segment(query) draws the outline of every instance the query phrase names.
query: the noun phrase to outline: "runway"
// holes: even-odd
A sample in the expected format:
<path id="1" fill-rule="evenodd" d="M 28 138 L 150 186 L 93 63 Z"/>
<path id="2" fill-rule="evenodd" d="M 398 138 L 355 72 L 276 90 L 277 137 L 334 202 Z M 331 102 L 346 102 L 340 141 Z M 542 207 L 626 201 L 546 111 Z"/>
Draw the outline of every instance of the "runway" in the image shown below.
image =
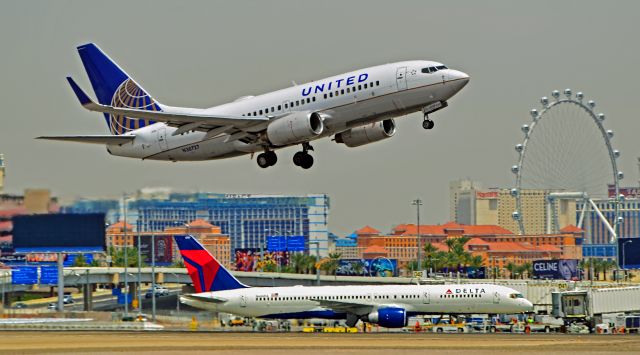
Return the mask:
<path id="1" fill-rule="evenodd" d="M 393 355 L 414 354 L 418 351 L 445 353 L 473 352 L 473 354 L 517 353 L 528 352 L 532 353 L 549 352 L 570 354 L 587 352 L 592 354 L 617 352 L 640 353 L 640 335 L 591 335 L 537 334 L 527 335 L 505 334 L 416 334 L 401 333 L 347 334 L 260 333 L 200 332 L 38 332 L 6 331 L 1 333 L 2 343 L 0 354 L 39 354 L 80 353 L 107 354 L 127 352 L 162 354 L 182 354 L 186 351 L 211 352 L 218 354 L 251 354 L 282 355 L 283 351 L 304 352 L 311 354 L 387 354 L 393 350 Z"/>

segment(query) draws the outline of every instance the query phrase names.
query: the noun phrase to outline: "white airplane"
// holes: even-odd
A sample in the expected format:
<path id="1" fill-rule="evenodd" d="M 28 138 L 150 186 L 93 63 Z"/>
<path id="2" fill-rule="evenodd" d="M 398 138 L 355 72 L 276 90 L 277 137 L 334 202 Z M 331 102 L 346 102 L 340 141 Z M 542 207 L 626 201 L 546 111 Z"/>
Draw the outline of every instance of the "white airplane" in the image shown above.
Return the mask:
<path id="1" fill-rule="evenodd" d="M 421 314 L 485 314 L 518 313 L 532 311 L 534 305 L 515 290 L 503 286 L 488 284 L 417 285 L 341 286 L 249 287 L 241 283 L 226 269 L 192 236 L 175 236 L 176 242 L 197 293 L 180 296 L 180 302 L 196 308 L 245 316 L 263 318 L 286 319 L 322 318 L 327 319 L 345 319 L 347 325 L 351 327 L 361 320 L 389 328 L 397 328 L 406 326 L 408 317 Z"/>
<path id="2" fill-rule="evenodd" d="M 203 109 L 167 106 L 154 99 L 112 60 L 93 43 L 78 46 L 78 51 L 98 100 L 96 104 L 69 76 L 67 79 L 80 102 L 86 109 L 103 113 L 112 135 L 70 136 L 46 136 L 37 138 L 85 143 L 104 144 L 111 155 L 143 159 L 178 161 L 194 161 L 220 159 L 261 152 L 257 157 L 257 164 L 264 169 L 278 162 L 275 150 L 301 144 L 302 150 L 294 155 L 293 163 L 307 170 L 313 165 L 310 141 L 333 135 L 336 142 L 355 147 L 392 137 L 396 130 L 393 118 L 422 110 L 424 117 L 423 128 L 432 129 L 435 124 L 427 115 L 448 106 L 447 101 L 467 84 L 469 76 L 462 72 L 450 69 L 438 62 L 417 60 L 400 62 L 371 67 L 256 96 L 244 96 L 230 103 Z"/>

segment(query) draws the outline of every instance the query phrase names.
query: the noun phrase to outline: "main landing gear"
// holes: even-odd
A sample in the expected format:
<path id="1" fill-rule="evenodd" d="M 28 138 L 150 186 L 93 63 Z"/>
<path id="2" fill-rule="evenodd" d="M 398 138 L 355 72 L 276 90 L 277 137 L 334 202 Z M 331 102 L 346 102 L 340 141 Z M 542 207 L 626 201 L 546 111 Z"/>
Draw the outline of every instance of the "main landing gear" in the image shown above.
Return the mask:
<path id="1" fill-rule="evenodd" d="M 262 153 L 257 156 L 257 161 L 258 165 L 262 168 L 266 168 L 275 165 L 277 161 L 277 156 L 275 152 L 273 151 L 269 151 L 269 150 Z"/>
<path id="2" fill-rule="evenodd" d="M 313 165 L 314 161 L 313 157 L 307 152 L 314 149 L 308 142 L 302 143 L 303 151 L 296 152 L 293 157 L 293 161 L 294 165 L 301 167 L 304 169 L 309 169 Z"/>

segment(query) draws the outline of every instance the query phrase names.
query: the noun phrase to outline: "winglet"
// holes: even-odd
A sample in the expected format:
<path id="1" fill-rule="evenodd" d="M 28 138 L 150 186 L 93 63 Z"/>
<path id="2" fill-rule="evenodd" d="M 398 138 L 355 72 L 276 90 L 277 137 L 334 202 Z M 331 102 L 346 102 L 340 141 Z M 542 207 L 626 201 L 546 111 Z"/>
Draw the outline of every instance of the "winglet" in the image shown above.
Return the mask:
<path id="1" fill-rule="evenodd" d="M 93 102 L 88 96 L 75 82 L 71 77 L 66 78 L 75 94 L 79 101 L 80 101 L 81 105 L 85 106 L 89 104 L 92 104 Z"/>

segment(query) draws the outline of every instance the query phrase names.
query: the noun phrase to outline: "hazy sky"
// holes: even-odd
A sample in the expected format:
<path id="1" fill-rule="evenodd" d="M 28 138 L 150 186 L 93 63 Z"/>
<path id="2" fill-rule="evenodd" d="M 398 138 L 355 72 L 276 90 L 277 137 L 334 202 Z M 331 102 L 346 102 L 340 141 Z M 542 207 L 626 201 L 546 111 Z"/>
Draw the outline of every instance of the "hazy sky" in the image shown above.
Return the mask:
<path id="1" fill-rule="evenodd" d="M 638 135 L 640 123 L 637 117 L 640 82 L 638 71 L 640 2 L 634 1 L 268 1 L 0 1 L 0 149 L 8 163 L 6 190 L 13 193 L 29 187 L 45 187 L 61 198 L 113 196 L 148 186 L 166 186 L 181 190 L 197 190 L 228 193 L 329 194 L 331 199 L 330 229 L 341 235 L 368 224 L 387 232 L 394 224 L 415 222 L 412 198 L 421 197 L 425 204 L 422 222 L 443 223 L 448 220 L 448 182 L 467 177 L 483 182 L 487 186 L 511 187 L 515 180 L 509 169 L 517 157 L 513 147 L 523 139 L 519 126 L 530 121 L 529 110 L 537 105 L 540 97 L 568 87 L 584 92 L 609 117 L 604 124 L 615 131 L 614 146 L 621 150 L 620 167 L 626 174 L 625 184 L 637 184 Z M 107 127 L 102 115 L 81 109 L 63 77 L 70 74 L 86 89 L 91 88 L 74 47 L 87 42 L 96 42 L 161 103 L 178 106 L 211 107 L 244 95 L 259 94 L 291 85 L 377 64 L 412 59 L 432 59 L 470 74 L 471 81 L 450 103 L 450 107 L 433 115 L 437 125 L 433 131 L 423 131 L 419 112 L 396 120 L 399 129 L 394 138 L 355 149 L 326 140 L 314 143 L 316 164 L 308 172 L 292 165 L 291 158 L 298 148 L 280 150 L 277 166 L 263 170 L 246 157 L 220 161 L 181 163 L 143 161 L 110 156 L 102 146 L 32 140 L 40 135 L 107 134 Z"/>

